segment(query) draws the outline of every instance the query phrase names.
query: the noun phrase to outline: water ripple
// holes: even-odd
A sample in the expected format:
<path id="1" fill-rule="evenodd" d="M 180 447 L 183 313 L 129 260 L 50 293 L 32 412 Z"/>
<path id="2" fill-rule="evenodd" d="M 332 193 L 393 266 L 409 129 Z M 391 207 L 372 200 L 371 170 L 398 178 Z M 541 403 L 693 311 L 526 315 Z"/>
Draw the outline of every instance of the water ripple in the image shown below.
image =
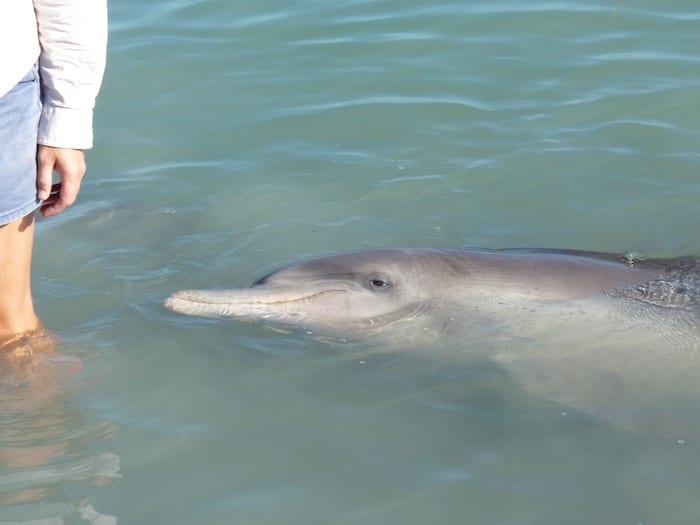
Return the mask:
<path id="1" fill-rule="evenodd" d="M 495 111 L 495 108 L 478 100 L 461 98 L 446 98 L 407 96 L 393 95 L 395 96 L 372 96 L 353 99 L 337 100 L 325 103 L 321 103 L 289 108 L 283 112 L 283 116 L 293 116 L 310 114 L 356 107 L 386 105 L 404 105 L 417 106 L 421 105 L 453 107 L 461 109 L 476 110 L 486 112 L 490 112 Z"/>

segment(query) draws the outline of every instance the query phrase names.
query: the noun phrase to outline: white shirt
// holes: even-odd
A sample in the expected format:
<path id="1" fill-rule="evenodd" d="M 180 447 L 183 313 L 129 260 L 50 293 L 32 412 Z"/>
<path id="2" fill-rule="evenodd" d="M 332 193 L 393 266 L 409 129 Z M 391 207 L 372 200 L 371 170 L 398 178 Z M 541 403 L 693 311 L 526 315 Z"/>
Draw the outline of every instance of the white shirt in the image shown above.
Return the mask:
<path id="1" fill-rule="evenodd" d="M 92 147 L 92 122 L 95 99 L 100 87 L 105 66 L 107 34 L 107 0 L 0 0 L 0 97 L 11 90 L 38 60 L 42 87 L 43 107 L 40 123 L 38 143 L 51 146 L 80 149 L 86 149 Z"/>

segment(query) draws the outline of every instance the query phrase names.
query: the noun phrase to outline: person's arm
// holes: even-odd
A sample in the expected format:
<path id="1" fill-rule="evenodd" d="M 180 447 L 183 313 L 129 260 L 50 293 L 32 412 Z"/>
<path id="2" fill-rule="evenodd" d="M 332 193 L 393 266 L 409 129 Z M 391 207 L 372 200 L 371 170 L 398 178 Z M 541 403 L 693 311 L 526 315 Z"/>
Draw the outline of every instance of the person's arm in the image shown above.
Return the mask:
<path id="1" fill-rule="evenodd" d="M 107 34 L 107 0 L 34 0 L 41 51 L 39 62 L 43 106 L 39 129 L 37 163 L 38 170 L 37 185 L 39 199 L 44 201 L 40 212 L 45 216 L 55 215 L 73 203 L 76 199 L 85 170 L 84 150 L 92 147 L 92 125 L 95 100 L 100 87 L 105 65 Z M 52 188 L 54 170 L 59 175 L 61 182 Z"/>

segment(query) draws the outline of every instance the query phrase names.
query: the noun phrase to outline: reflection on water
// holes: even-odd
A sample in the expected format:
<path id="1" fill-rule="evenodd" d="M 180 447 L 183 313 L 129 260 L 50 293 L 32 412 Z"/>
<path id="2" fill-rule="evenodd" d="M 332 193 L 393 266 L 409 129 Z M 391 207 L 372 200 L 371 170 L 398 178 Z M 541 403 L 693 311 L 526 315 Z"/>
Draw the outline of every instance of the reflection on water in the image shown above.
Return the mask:
<path id="1" fill-rule="evenodd" d="M 117 518 L 98 512 L 92 505 L 90 495 L 95 489 L 120 476 L 119 457 L 112 453 L 94 453 L 90 451 L 93 444 L 115 435 L 116 428 L 109 422 L 88 422 L 73 405 L 73 397 L 80 389 L 79 379 L 80 361 L 75 357 L 19 345 L 0 354 L 0 505 L 2 509 L 0 524 L 19 523 L 43 524 L 86 523 L 108 525 L 117 524 Z"/>

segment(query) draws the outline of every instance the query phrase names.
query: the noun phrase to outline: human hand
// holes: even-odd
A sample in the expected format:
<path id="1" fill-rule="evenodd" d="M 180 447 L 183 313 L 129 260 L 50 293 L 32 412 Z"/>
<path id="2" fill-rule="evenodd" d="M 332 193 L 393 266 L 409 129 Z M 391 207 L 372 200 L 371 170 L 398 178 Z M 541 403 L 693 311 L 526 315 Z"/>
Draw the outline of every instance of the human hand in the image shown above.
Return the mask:
<path id="1" fill-rule="evenodd" d="M 39 199 L 43 201 L 40 211 L 44 217 L 50 217 L 59 213 L 74 203 L 79 192 L 82 179 L 86 171 L 85 155 L 82 150 L 52 147 L 38 144 L 37 155 L 37 194 Z M 59 175 L 60 183 L 53 184 L 53 171 Z"/>

